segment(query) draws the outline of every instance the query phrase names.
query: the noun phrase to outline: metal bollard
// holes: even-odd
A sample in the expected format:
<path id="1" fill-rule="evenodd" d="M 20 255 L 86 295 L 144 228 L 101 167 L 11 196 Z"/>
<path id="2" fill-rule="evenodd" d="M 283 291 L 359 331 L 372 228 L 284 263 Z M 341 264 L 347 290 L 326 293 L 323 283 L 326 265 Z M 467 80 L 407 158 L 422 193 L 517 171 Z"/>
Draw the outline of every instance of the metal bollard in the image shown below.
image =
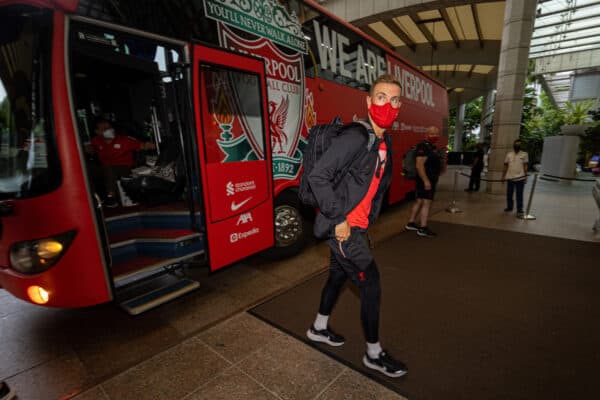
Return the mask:
<path id="1" fill-rule="evenodd" d="M 538 174 L 536 174 L 538 173 L 534 174 L 534 179 L 531 188 L 527 206 L 525 213 L 521 215 L 517 215 L 517 218 L 525 220 L 534 220 L 537 218 L 529 213 L 531 208 L 532 200 L 535 188 L 537 182 Z"/>
<path id="2" fill-rule="evenodd" d="M 463 211 L 461 210 L 460 210 L 456 204 L 455 196 L 456 190 L 457 182 L 459 171 L 460 170 L 455 170 L 453 192 L 451 204 L 449 206 L 446 210 L 447 212 L 452 213 L 458 213 Z"/>

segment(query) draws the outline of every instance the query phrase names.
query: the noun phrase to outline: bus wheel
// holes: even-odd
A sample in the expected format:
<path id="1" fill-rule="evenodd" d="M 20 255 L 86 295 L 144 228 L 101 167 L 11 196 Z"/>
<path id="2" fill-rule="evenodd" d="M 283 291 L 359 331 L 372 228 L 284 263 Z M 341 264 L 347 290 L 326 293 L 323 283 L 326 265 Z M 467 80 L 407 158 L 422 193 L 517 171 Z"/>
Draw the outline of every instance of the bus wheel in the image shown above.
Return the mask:
<path id="1" fill-rule="evenodd" d="M 306 244 L 309 229 L 307 221 L 302 214 L 299 201 L 297 195 L 294 191 L 288 191 L 283 193 L 275 199 L 274 216 L 275 242 L 275 246 L 267 251 L 268 255 L 273 258 L 281 258 L 291 256 L 298 253 Z"/>

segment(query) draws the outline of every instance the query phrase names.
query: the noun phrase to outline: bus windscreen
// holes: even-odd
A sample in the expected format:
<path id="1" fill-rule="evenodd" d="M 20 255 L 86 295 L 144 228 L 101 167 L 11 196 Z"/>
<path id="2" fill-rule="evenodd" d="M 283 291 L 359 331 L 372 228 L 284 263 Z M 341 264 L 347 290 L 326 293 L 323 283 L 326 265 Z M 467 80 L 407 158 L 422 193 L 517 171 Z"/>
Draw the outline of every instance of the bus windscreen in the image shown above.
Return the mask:
<path id="1" fill-rule="evenodd" d="M 52 12 L 28 6 L 13 5 L 1 8 L 0 17 L 0 199 L 27 198 L 41 195 L 55 189 L 60 184 L 61 176 L 52 124 L 50 97 L 50 58 L 52 31 Z"/>

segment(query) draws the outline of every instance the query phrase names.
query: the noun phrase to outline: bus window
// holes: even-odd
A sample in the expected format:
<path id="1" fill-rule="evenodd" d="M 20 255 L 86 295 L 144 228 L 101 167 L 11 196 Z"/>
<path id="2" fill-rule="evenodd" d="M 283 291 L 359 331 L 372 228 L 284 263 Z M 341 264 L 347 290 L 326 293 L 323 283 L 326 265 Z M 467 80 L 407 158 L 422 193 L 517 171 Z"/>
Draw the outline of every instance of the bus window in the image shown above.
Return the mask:
<path id="1" fill-rule="evenodd" d="M 308 44 L 308 55 L 305 59 L 305 73 L 307 77 L 318 77 L 361 90 L 367 91 L 376 77 L 386 72 L 385 53 L 379 48 L 352 30 L 345 24 L 339 22 L 319 12 L 303 2 L 298 0 L 289 0 L 286 7 L 298 16 L 304 36 Z"/>
<path id="2" fill-rule="evenodd" d="M 208 163 L 216 163 L 254 160 L 265 160 L 264 128 L 262 116 L 260 87 L 259 76 L 249 73 L 217 67 L 212 65 L 202 64 L 201 69 L 202 78 L 205 83 L 206 97 L 210 99 L 209 109 L 216 123 L 206 125 L 205 139 L 206 157 Z M 247 131 L 251 146 L 231 146 L 237 139 L 233 140 L 232 131 Z M 277 133 L 272 133 L 272 137 L 276 137 Z"/>
<path id="3" fill-rule="evenodd" d="M 50 12 L 27 6 L 9 6 L 2 9 L 0 18 L 0 199 L 19 198 L 28 198 L 47 193 L 57 188 L 61 181 L 61 175 L 58 156 L 56 150 L 49 100 L 51 59 L 50 55 L 52 31 L 52 16 Z"/>

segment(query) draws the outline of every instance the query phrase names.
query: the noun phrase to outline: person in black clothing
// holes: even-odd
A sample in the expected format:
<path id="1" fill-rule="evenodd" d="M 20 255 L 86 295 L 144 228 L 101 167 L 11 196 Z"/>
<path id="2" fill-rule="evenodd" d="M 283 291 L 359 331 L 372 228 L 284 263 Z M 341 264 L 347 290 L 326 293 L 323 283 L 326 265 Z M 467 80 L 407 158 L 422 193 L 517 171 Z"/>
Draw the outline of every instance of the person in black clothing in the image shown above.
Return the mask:
<path id="1" fill-rule="evenodd" d="M 406 230 L 416 231 L 418 235 L 430 237 L 437 235 L 427 227 L 427 225 L 430 207 L 434 197 L 436 187 L 442 166 L 442 160 L 435 145 L 439 137 L 439 129 L 433 126 L 428 129 L 426 140 L 418 144 L 416 150 L 416 167 L 417 171 L 415 197 L 416 195 L 416 200 L 412 208 L 409 221 L 405 226 Z M 419 221 L 420 225 L 416 225 L 417 217 Z"/>
<path id="2" fill-rule="evenodd" d="M 319 310 L 314 323 L 307 331 L 307 338 L 333 346 L 344 345 L 345 339 L 328 328 L 328 320 L 343 285 L 347 278 L 359 288 L 361 296 L 361 321 L 366 340 L 366 352 L 363 358 L 363 364 L 390 377 L 398 377 L 407 373 L 407 367 L 382 349 L 379 339 L 379 322 L 381 289 L 379 272 L 370 250 L 366 235 L 367 229 L 379 214 L 385 193 L 391 182 L 392 166 L 390 137 L 384 133 L 393 123 L 399 113 L 401 88 L 400 84 L 392 75 L 382 75 L 374 82 L 366 99 L 368 110 L 368 121 L 347 125 L 318 161 L 308 176 L 308 180 L 320 208 L 315 221 L 315 234 L 319 237 L 327 237 L 330 250 L 330 266 L 328 280 L 322 292 Z M 331 184 L 340 173 L 344 173 L 341 182 L 335 187 Z"/>
<path id="3" fill-rule="evenodd" d="M 480 190 L 481 173 L 484 167 L 483 157 L 484 159 L 483 145 L 480 143 L 476 143 L 476 150 L 471 170 L 471 173 L 468 188 L 464 191 L 471 192 L 476 192 Z"/>

